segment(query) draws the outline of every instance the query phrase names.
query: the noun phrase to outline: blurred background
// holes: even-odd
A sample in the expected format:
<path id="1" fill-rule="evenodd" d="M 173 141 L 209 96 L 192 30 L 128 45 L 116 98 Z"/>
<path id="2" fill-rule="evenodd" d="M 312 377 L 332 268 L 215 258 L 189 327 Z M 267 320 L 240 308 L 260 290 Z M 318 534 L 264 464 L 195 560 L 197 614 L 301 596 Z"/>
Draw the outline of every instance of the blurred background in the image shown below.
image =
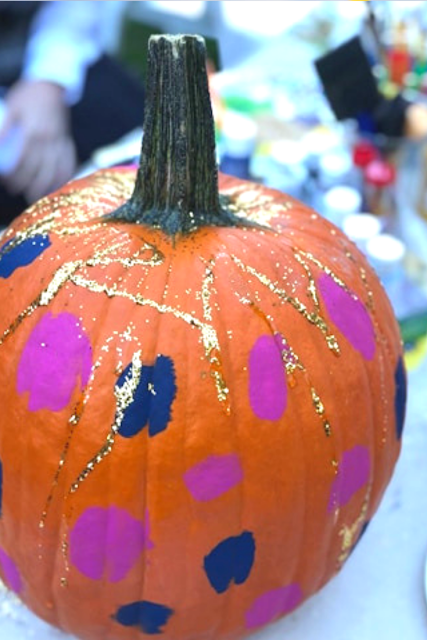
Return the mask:
<path id="1" fill-rule="evenodd" d="M 292 640 L 376 640 L 379 633 L 388 640 L 420 640 L 426 637 L 427 619 L 424 597 L 424 556 L 427 549 L 426 459 L 427 443 L 424 399 L 427 341 L 427 3 L 412 1 L 221 1 L 0 2 L 0 224 L 5 226 L 28 205 L 72 178 L 104 167 L 137 162 L 143 131 L 144 93 L 148 37 L 156 33 L 198 33 L 206 38 L 210 84 L 215 120 L 219 166 L 224 172 L 273 187 L 297 197 L 339 226 L 367 256 L 386 288 L 399 321 L 406 350 L 410 385 L 407 434 L 401 462 L 377 519 L 362 545 L 369 553 L 357 550 L 358 560 L 338 578 L 313 601 L 266 633 L 271 638 L 287 637 Z M 26 613 L 0 591 L 0 637 L 44 640 L 64 637 Z"/>

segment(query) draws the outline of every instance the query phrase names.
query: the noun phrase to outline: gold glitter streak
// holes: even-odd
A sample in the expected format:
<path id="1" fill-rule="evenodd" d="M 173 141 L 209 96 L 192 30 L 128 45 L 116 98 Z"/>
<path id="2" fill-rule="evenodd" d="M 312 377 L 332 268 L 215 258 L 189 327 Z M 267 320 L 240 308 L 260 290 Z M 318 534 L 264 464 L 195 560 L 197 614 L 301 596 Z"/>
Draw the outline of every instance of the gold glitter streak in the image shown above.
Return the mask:
<path id="1" fill-rule="evenodd" d="M 350 554 L 355 544 L 360 533 L 361 528 L 366 521 L 369 503 L 371 489 L 370 487 L 365 498 L 360 514 L 351 525 L 344 525 L 338 534 L 342 537 L 341 552 L 338 558 L 338 569 L 343 564 Z"/>
<path id="2" fill-rule="evenodd" d="M 68 281 L 73 273 L 75 273 L 80 267 L 84 265 L 84 261 L 78 260 L 80 261 L 70 262 L 63 265 L 57 270 L 47 288 L 41 292 L 37 298 L 23 311 L 19 315 L 4 332 L 2 337 L 0 337 L 0 346 L 3 345 L 6 340 L 18 327 L 22 322 L 24 320 L 30 316 L 41 306 L 46 306 L 53 300 L 61 289 Z"/>
<path id="3" fill-rule="evenodd" d="M 316 414 L 320 416 L 322 420 L 325 433 L 327 437 L 330 437 L 332 433 L 330 424 L 325 415 L 325 409 L 324 405 L 316 391 L 312 386 L 310 390 L 311 391 L 311 395 Z"/>
<path id="4" fill-rule="evenodd" d="M 75 285 L 96 293 L 102 293 L 106 295 L 110 298 L 121 298 L 129 300 L 136 305 L 150 307 L 163 314 L 170 314 L 189 325 L 199 330 L 206 357 L 210 364 L 217 390 L 220 402 L 227 403 L 229 390 L 221 375 L 222 367 L 219 340 L 216 332 L 213 326 L 196 318 L 190 313 L 182 311 L 164 303 L 160 303 L 136 293 L 134 294 L 123 289 L 119 289 L 115 283 L 110 286 L 96 282 L 95 280 L 90 280 L 79 275 L 73 275 L 69 280 Z M 228 411 L 226 404 L 225 406 L 226 413 Z"/>
<path id="5" fill-rule="evenodd" d="M 21 323 L 30 316 L 40 307 L 49 305 L 54 299 L 60 291 L 68 282 L 72 280 L 72 276 L 81 268 L 87 266 L 94 257 L 92 257 L 87 260 L 79 260 L 68 262 L 64 264 L 56 270 L 49 284 L 29 306 L 25 309 L 19 315 L 4 332 L 2 337 L 0 337 L 0 346 L 4 343 L 9 336 L 14 333 Z M 123 247 L 124 242 L 120 242 L 98 253 L 99 258 L 110 252 L 114 252 Z"/>
<path id="6" fill-rule="evenodd" d="M 210 300 L 211 298 L 211 290 L 214 280 L 214 275 L 212 269 L 214 265 L 214 261 L 210 261 L 206 269 L 202 284 L 201 292 L 203 309 L 203 317 L 205 321 L 204 328 L 202 328 L 202 338 L 205 350 L 206 356 L 210 364 L 210 372 L 215 384 L 219 401 L 220 401 L 227 415 L 231 414 L 231 408 L 229 400 L 229 389 L 224 379 L 222 358 L 218 336 L 212 325 L 207 324 L 212 321 L 212 312 Z"/>
<path id="7" fill-rule="evenodd" d="M 69 429 L 69 433 L 63 448 L 57 470 L 56 471 L 52 483 L 51 490 L 46 501 L 45 506 L 39 524 L 39 528 L 43 529 L 45 526 L 49 510 L 52 503 L 55 491 L 59 483 L 59 479 L 66 462 L 74 432 L 82 417 L 86 403 L 86 399 L 83 393 L 82 396 L 77 404 L 73 413 L 68 422 L 70 426 Z"/>
<path id="8" fill-rule="evenodd" d="M 264 274 L 259 272 L 255 268 L 244 264 L 237 256 L 232 256 L 233 262 L 241 269 L 245 272 L 257 278 L 259 282 L 275 295 L 289 304 L 311 324 L 318 328 L 325 338 L 328 348 L 336 355 L 340 355 L 340 350 L 338 342 L 335 337 L 329 333 L 329 329 L 326 322 L 317 311 L 310 312 L 304 304 L 296 297 L 291 296 L 283 289 L 277 286 L 269 277 Z"/>
<path id="9" fill-rule="evenodd" d="M 133 403 L 136 390 L 140 381 L 142 367 L 141 356 L 141 352 L 138 351 L 133 354 L 130 375 L 126 376 L 121 388 L 116 384 L 114 391 L 116 402 L 116 413 L 115 420 L 108 434 L 105 442 L 97 454 L 91 458 L 84 469 L 79 475 L 75 482 L 71 485 L 70 492 L 71 494 L 76 492 L 82 484 L 102 461 L 112 452 L 116 439 L 125 415 L 126 409 Z"/>

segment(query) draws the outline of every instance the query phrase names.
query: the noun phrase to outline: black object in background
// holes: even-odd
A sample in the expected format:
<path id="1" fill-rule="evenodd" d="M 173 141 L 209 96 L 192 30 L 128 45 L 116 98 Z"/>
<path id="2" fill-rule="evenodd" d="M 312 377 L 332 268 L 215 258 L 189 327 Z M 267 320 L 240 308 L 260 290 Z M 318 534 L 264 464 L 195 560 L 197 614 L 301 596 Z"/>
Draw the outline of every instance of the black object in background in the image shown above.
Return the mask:
<path id="1" fill-rule="evenodd" d="M 316 68 L 331 107 L 337 119 L 341 120 L 355 118 L 365 113 L 372 113 L 378 105 L 382 98 L 365 52 L 358 37 L 355 37 L 315 61 Z"/>
<path id="2" fill-rule="evenodd" d="M 386 99 L 380 92 L 367 55 L 358 36 L 356 36 L 325 55 L 315 60 L 315 66 L 323 87 L 325 94 L 334 113 L 338 120 L 353 119 L 358 121 L 361 129 L 367 128 L 367 133 L 380 133 L 393 138 L 399 138 L 404 134 L 405 115 L 409 102 L 399 95 L 392 99 Z"/>

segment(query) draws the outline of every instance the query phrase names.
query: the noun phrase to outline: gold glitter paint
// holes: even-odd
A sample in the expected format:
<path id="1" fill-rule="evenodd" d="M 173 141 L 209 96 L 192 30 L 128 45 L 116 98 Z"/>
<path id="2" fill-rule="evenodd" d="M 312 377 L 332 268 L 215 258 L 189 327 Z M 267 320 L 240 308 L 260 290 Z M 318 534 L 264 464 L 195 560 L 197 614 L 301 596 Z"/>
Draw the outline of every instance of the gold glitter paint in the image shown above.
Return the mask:
<path id="1" fill-rule="evenodd" d="M 70 448 L 71 443 L 75 430 L 83 415 L 86 402 L 85 394 L 83 394 L 76 406 L 75 409 L 68 422 L 69 426 L 69 433 L 66 439 L 57 469 L 54 475 L 52 482 L 51 490 L 46 500 L 45 506 L 39 523 L 39 528 L 44 529 L 48 515 L 53 499 L 55 491 L 58 486 L 61 473 L 65 465 Z"/>
<path id="2" fill-rule="evenodd" d="M 317 311 L 309 311 L 306 306 L 296 297 L 287 294 L 285 290 L 272 281 L 268 276 L 258 271 L 254 268 L 244 264 L 237 256 L 232 256 L 233 262 L 246 273 L 254 276 L 259 282 L 280 299 L 288 303 L 310 323 L 316 327 L 325 337 L 328 348 L 337 355 L 341 354 L 338 342 L 335 337 L 329 333 L 329 329 L 326 322 Z"/>
<path id="3" fill-rule="evenodd" d="M 201 293 L 203 309 L 204 327 L 202 330 L 202 340 L 204 345 L 206 356 L 210 364 L 210 372 L 216 387 L 218 398 L 228 416 L 231 412 L 231 408 L 229 400 L 229 389 L 224 378 L 222 358 L 218 336 L 212 325 L 207 323 L 212 323 L 211 294 L 211 288 L 214 282 L 214 275 L 213 273 L 214 261 L 211 260 L 206 269 L 202 284 Z"/>
<path id="4" fill-rule="evenodd" d="M 351 525 L 344 525 L 340 530 L 339 534 L 342 539 L 341 548 L 341 552 L 338 558 L 338 568 L 340 568 L 350 554 L 359 535 L 361 528 L 366 521 L 368 511 L 371 488 L 369 488 L 359 515 Z"/>
<path id="5" fill-rule="evenodd" d="M 37 298 L 21 312 L 18 316 L 4 332 L 0 339 L 0 347 L 6 340 L 19 326 L 23 321 L 34 313 L 39 307 L 48 305 L 56 296 L 62 288 L 69 280 L 72 274 L 85 264 L 83 261 L 79 260 L 74 262 L 70 262 L 63 265 L 57 270 L 47 288 L 41 292 Z"/>
<path id="6" fill-rule="evenodd" d="M 247 219 L 271 230 L 276 231 L 270 225 L 271 220 L 284 213 L 292 207 L 291 203 L 285 201 L 279 204 L 275 202 L 273 197 L 264 193 L 261 189 L 257 188 L 248 191 L 247 185 L 241 185 L 220 193 L 228 198 L 227 207 L 236 215 Z"/>
<path id="7" fill-rule="evenodd" d="M 81 485 L 104 459 L 112 452 L 116 439 L 118 433 L 122 424 L 126 410 L 133 403 L 136 390 L 140 381 L 142 367 L 141 356 L 141 352 L 138 351 L 133 354 L 130 375 L 126 377 L 121 387 L 115 386 L 114 392 L 116 400 L 116 413 L 114 422 L 100 450 L 89 460 L 84 469 L 79 475 L 75 482 L 71 486 L 69 493 L 75 493 Z"/>
<path id="8" fill-rule="evenodd" d="M 321 417 L 325 433 L 327 437 L 330 437 L 332 432 L 330 424 L 325 415 L 325 409 L 324 405 L 316 391 L 313 386 L 310 388 L 312 400 L 316 414 Z"/>
<path id="9" fill-rule="evenodd" d="M 206 357 L 211 366 L 212 376 L 215 382 L 219 401 L 223 403 L 227 414 L 229 410 L 227 406 L 229 390 L 225 382 L 222 377 L 222 365 L 219 341 L 216 331 L 212 325 L 206 322 L 201 321 L 192 314 L 163 303 L 159 303 L 155 301 L 145 297 L 140 294 L 133 294 L 124 289 L 119 289 L 115 283 L 111 286 L 99 283 L 94 280 L 90 280 L 79 275 L 74 275 L 70 277 L 70 281 L 75 285 L 96 293 L 104 294 L 111 298 L 121 298 L 129 300 L 136 305 L 150 307 L 163 314 L 171 314 L 176 318 L 199 330 Z"/>

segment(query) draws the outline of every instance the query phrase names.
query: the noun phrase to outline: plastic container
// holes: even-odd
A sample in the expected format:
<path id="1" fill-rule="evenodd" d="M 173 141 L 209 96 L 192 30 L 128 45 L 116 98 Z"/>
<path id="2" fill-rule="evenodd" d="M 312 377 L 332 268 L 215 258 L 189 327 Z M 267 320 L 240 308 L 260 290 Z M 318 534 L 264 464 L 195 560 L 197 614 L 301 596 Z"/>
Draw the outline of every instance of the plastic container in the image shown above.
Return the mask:
<path id="1" fill-rule="evenodd" d="M 325 191 L 334 187 L 343 185 L 356 187 L 355 180 L 355 174 L 353 168 L 353 163 L 351 155 L 347 150 L 336 150 L 322 156 L 319 161 L 319 188 Z"/>
<path id="2" fill-rule="evenodd" d="M 320 213 L 331 222 L 343 230 L 345 220 L 350 216 L 356 214 L 361 210 L 362 199 L 360 193 L 354 188 L 347 186 L 336 186 L 326 192 L 323 196 L 321 203 L 321 209 Z"/>
<path id="3" fill-rule="evenodd" d="M 380 219 L 376 216 L 369 213 L 357 213 L 349 215 L 344 219 L 342 227 L 344 232 L 350 240 L 352 240 L 363 253 L 367 253 L 367 245 L 369 241 L 379 235 L 382 231 Z"/>

